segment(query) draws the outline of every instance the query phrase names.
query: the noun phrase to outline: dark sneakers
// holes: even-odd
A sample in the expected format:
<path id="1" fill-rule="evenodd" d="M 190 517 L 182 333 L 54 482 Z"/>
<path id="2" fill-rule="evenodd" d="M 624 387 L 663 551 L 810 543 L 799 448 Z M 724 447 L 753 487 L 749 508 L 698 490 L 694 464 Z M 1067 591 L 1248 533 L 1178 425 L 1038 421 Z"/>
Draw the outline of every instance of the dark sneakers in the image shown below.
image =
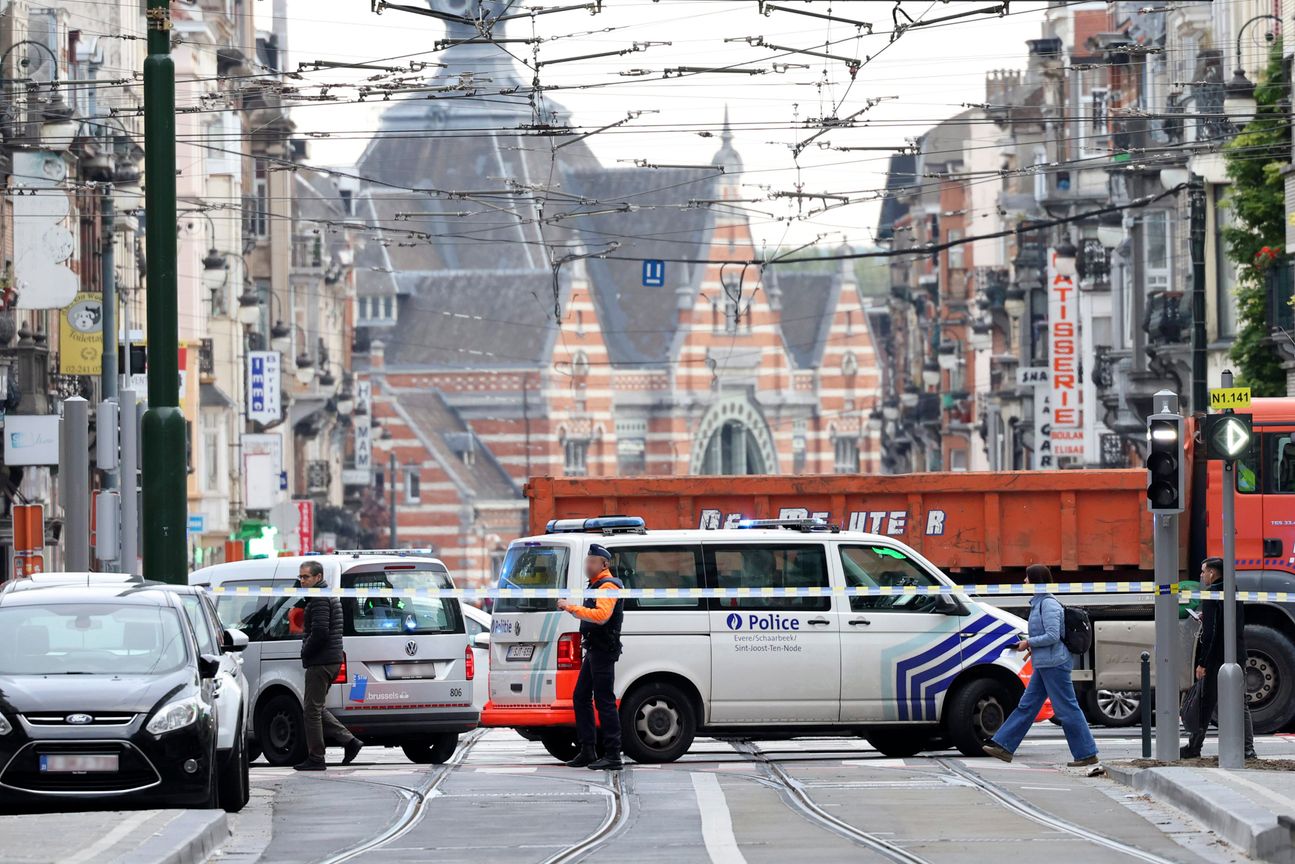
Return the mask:
<path id="1" fill-rule="evenodd" d="M 1202 752 L 1198 749 L 1193 749 L 1188 746 L 1183 746 L 1180 750 L 1180 759 L 1191 759 L 1200 758 Z"/>
<path id="2" fill-rule="evenodd" d="M 991 741 L 982 746 L 985 754 L 1009 763 L 1013 761 L 1013 754 L 995 742 Z"/>
<path id="3" fill-rule="evenodd" d="M 623 769 L 624 765 L 621 755 L 617 752 L 612 751 L 586 766 L 591 770 L 607 770 L 618 771 Z"/>
<path id="4" fill-rule="evenodd" d="M 1099 764 L 1099 756 L 1095 754 L 1094 755 L 1080 759 L 1068 762 L 1066 767 L 1074 768 L 1094 766 Z"/>
<path id="5" fill-rule="evenodd" d="M 308 757 L 306 760 L 294 766 L 294 770 L 301 771 L 325 771 L 327 767 L 323 760 L 316 760 Z"/>
<path id="6" fill-rule="evenodd" d="M 359 739 L 353 737 L 344 747 L 344 755 L 341 765 L 348 765 L 353 762 L 360 752 L 364 745 Z"/>
<path id="7" fill-rule="evenodd" d="M 576 757 L 564 763 L 569 767 L 575 768 L 590 767 L 598 758 L 596 751 L 591 747 L 584 747 Z"/>

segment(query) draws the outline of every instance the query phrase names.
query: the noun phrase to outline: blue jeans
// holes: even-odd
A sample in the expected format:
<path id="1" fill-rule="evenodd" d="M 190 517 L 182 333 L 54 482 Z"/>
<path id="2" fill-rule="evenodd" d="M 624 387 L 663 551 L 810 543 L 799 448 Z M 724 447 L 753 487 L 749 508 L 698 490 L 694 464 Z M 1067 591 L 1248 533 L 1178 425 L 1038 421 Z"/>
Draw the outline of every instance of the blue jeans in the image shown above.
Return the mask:
<path id="1" fill-rule="evenodd" d="M 1035 670 L 1019 704 L 993 737 L 993 741 L 1009 752 L 1015 752 L 1037 716 L 1046 698 L 1051 700 L 1055 715 L 1063 728 L 1073 759 L 1077 761 L 1097 754 L 1097 746 L 1076 698 L 1071 676 L 1071 665 L 1067 665 Z"/>

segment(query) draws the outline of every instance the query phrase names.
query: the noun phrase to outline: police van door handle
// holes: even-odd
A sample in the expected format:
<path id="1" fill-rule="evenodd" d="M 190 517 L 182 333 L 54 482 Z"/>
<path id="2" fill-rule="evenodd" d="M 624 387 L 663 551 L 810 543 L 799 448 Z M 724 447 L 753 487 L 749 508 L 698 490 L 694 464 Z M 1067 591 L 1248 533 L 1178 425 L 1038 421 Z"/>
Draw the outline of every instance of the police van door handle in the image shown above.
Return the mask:
<path id="1" fill-rule="evenodd" d="M 820 618 L 815 618 L 808 621 L 809 625 L 825 626 L 831 623 L 828 619 Z"/>
<path id="2" fill-rule="evenodd" d="M 852 626 L 863 625 L 867 626 L 871 624 L 871 621 L 869 619 L 860 617 L 848 621 L 848 624 Z"/>

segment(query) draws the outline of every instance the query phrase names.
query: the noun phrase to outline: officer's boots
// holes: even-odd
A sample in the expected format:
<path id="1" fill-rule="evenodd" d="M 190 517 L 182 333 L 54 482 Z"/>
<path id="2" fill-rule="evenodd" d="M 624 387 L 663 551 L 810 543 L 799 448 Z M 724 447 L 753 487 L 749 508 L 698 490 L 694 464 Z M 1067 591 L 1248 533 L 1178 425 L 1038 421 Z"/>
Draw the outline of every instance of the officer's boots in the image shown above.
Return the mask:
<path id="1" fill-rule="evenodd" d="M 574 758 L 564 763 L 569 767 L 576 768 L 589 767 L 599 759 L 594 747 L 587 745 L 583 745 L 579 754 Z"/>

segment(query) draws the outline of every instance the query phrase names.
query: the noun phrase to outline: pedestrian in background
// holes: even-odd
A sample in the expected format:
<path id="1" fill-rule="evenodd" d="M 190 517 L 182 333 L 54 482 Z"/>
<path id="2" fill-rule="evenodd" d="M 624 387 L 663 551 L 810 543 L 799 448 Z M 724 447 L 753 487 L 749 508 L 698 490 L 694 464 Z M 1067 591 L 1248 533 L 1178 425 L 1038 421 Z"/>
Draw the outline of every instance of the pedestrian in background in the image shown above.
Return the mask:
<path id="1" fill-rule="evenodd" d="M 572 697 L 581 752 L 566 764 L 571 767 L 587 767 L 593 770 L 621 770 L 623 766 L 621 751 L 621 729 L 614 691 L 615 665 L 622 651 L 621 632 L 623 617 L 623 600 L 616 597 L 624 585 L 610 573 L 611 552 L 599 544 L 592 544 L 585 562 L 588 590 L 596 593 L 577 606 L 560 599 L 557 607 L 580 619 L 583 653 L 581 667 Z M 599 759 L 595 744 L 601 739 L 605 754 Z M 594 705 L 597 709 L 597 726 L 594 717 Z"/>
<path id="2" fill-rule="evenodd" d="M 300 771 L 321 771 L 326 769 L 325 732 L 345 749 L 342 765 L 349 764 L 356 758 L 363 745 L 324 706 L 328 691 L 338 674 L 344 660 L 343 637 L 343 615 L 340 599 L 328 596 L 311 596 L 306 603 L 304 618 L 304 636 L 301 649 L 301 660 L 305 670 L 304 701 L 304 720 L 308 754 L 307 759 L 293 767 Z M 299 585 L 304 588 L 325 588 L 323 565 L 316 561 L 305 561 L 299 568 Z"/>
<path id="3" fill-rule="evenodd" d="M 1198 704 L 1198 723 L 1191 733 L 1188 744 L 1180 749 L 1180 758 L 1196 758 L 1200 756 L 1206 734 L 1213 719 L 1218 700 L 1218 673 L 1224 661 L 1225 632 L 1223 600 L 1219 599 L 1203 600 L 1200 607 L 1201 627 L 1196 644 L 1195 661 L 1195 677 L 1202 687 Z M 1223 578 L 1223 559 L 1215 557 L 1203 560 L 1201 570 L 1201 585 L 1206 590 L 1219 588 Z M 1244 667 L 1247 656 L 1244 637 L 1245 609 L 1243 602 L 1236 603 L 1236 661 Z M 1243 697 L 1244 743 L 1246 760 L 1258 758 L 1254 748 L 1254 734 L 1250 710 Z"/>
<path id="4" fill-rule="evenodd" d="M 1007 762 L 1012 762 L 1013 755 L 1035 720 L 1045 700 L 1050 699 L 1057 719 L 1063 728 L 1072 757 L 1069 767 L 1099 766 L 1097 746 L 1076 697 L 1071 677 L 1073 658 L 1063 640 L 1065 629 L 1063 605 L 1052 594 L 1040 593 L 1031 596 L 1027 635 L 1013 647 L 1017 652 L 1028 651 L 1032 656 L 1033 673 L 1019 704 L 984 748 L 986 753 Z M 1051 582 L 1051 572 L 1046 565 L 1034 564 L 1026 568 L 1025 584 L 1045 584 Z"/>

